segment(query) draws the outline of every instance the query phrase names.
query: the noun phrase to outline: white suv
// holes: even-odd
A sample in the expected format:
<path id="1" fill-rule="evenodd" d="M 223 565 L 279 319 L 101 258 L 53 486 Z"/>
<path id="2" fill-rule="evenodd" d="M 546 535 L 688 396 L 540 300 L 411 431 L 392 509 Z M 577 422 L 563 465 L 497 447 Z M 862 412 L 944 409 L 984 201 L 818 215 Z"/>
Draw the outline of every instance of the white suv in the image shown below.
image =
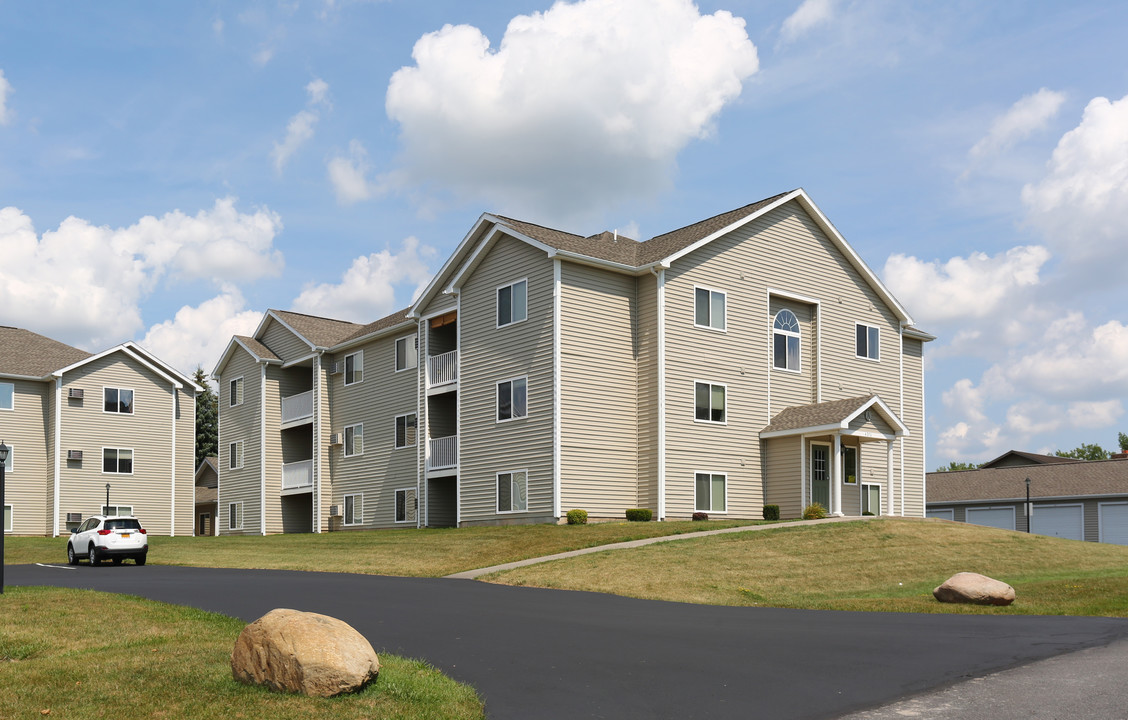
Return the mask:
<path id="1" fill-rule="evenodd" d="M 81 556 L 86 556 L 92 566 L 98 565 L 102 559 L 109 558 L 116 564 L 120 564 L 126 558 L 132 558 L 137 565 L 145 565 L 148 547 L 147 532 L 136 518 L 131 516 L 108 516 L 96 515 L 88 518 L 76 529 L 72 530 L 67 546 L 67 558 L 69 564 L 77 564 Z"/>

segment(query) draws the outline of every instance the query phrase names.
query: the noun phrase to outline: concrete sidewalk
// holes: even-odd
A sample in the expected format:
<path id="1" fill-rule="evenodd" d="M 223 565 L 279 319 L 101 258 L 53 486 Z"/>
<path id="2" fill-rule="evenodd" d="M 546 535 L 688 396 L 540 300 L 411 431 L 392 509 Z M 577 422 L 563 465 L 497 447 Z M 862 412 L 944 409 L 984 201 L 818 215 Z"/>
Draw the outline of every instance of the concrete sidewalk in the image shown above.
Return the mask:
<path id="1" fill-rule="evenodd" d="M 690 539 L 730 533 L 750 532 L 787 527 L 794 527 L 848 521 L 867 521 L 875 518 L 867 517 L 837 517 L 818 520 L 806 520 L 719 529 L 649 538 L 604 545 L 518 561 L 451 574 L 444 577 L 454 579 L 475 579 L 481 576 L 493 573 L 546 562 L 599 552 L 640 547 L 657 543 Z"/>

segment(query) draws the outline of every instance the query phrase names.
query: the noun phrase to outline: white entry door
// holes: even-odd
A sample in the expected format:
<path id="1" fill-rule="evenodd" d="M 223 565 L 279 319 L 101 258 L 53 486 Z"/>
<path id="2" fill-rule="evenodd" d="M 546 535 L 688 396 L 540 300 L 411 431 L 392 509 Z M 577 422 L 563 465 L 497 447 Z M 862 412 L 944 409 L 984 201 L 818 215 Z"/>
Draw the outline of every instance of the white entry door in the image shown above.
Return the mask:
<path id="1" fill-rule="evenodd" d="M 966 522 L 973 524 L 1010 530 L 1015 530 L 1015 508 L 1007 507 L 968 508 L 966 512 Z"/>
<path id="2" fill-rule="evenodd" d="M 1128 545 L 1128 503 L 1103 503 L 1099 505 L 1100 542 L 1113 544 Z"/>
<path id="3" fill-rule="evenodd" d="M 1083 506 L 1079 504 L 1073 505 L 1034 505 L 1031 526 L 1031 533 L 1075 540 L 1084 540 Z"/>

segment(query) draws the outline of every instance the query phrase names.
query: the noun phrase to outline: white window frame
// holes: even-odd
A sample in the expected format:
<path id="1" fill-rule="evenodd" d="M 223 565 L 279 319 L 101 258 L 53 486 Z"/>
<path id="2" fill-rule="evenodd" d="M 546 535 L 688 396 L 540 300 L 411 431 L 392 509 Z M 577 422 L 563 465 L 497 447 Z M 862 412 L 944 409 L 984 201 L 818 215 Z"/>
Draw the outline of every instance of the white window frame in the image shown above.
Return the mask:
<path id="1" fill-rule="evenodd" d="M 134 505 L 102 505 L 101 507 L 103 516 L 117 515 L 120 516 L 133 516 Z M 120 512 L 123 508 L 128 510 L 128 512 Z M 113 513 L 109 512 L 110 509 L 114 509 Z"/>
<path id="2" fill-rule="evenodd" d="M 12 474 L 14 471 L 14 445 L 8 445 L 9 453 L 7 458 L 4 463 L 5 469 L 5 474 Z"/>
<path id="3" fill-rule="evenodd" d="M 875 325 L 859 322 L 855 322 L 855 357 L 872 362 L 880 362 L 880 327 Z M 867 328 L 866 341 L 866 347 L 867 355 L 858 354 L 858 332 L 860 328 Z M 876 336 L 876 348 L 871 348 L 871 333 L 868 331 L 873 331 Z M 871 350 L 875 350 L 875 357 L 868 354 Z"/>
<path id="4" fill-rule="evenodd" d="M 227 530 L 243 530 L 244 524 L 243 501 L 237 501 L 235 502 L 229 502 L 227 510 Z M 233 508 L 236 514 L 237 524 L 233 525 L 231 522 L 231 514 Z"/>
<path id="5" fill-rule="evenodd" d="M 364 455 L 363 423 L 356 424 L 345 426 L 342 431 L 342 449 L 344 457 L 356 457 Z M 360 451 L 356 452 L 356 442 L 358 434 L 360 439 Z M 350 433 L 352 437 L 352 446 L 353 452 L 349 453 L 350 441 Z M 359 433 L 356 431 L 359 427 Z"/>
<path id="6" fill-rule="evenodd" d="M 407 493 L 416 489 L 414 488 L 401 488 L 394 491 L 394 496 L 393 515 L 395 523 L 407 523 L 412 522 L 408 517 L 408 511 L 407 502 L 408 498 Z M 404 496 L 404 519 L 400 520 L 398 516 L 398 510 L 399 504 L 398 499 L 401 492 Z M 416 495 L 416 507 L 412 508 L 418 514 L 418 499 Z"/>
<path id="7" fill-rule="evenodd" d="M 773 370 L 778 370 L 786 372 L 798 373 L 802 373 L 802 327 L 795 312 L 789 308 L 783 307 L 772 318 L 772 339 L 771 350 L 772 366 Z M 796 338 L 798 343 L 798 350 L 796 354 L 796 359 L 797 367 L 793 368 L 785 366 L 781 367 L 775 364 L 775 344 L 777 335 Z M 799 330 L 795 331 L 780 329 L 775 326 L 780 315 L 785 311 L 790 313 L 795 319 Z M 789 354 L 785 350 L 785 362 Z"/>
<path id="8" fill-rule="evenodd" d="M 3 532 L 8 533 L 13 532 L 14 524 L 14 506 L 10 503 L 5 503 L 1 511 L 4 517 L 0 517 L 0 521 L 1 523 L 6 517 L 7 521 L 3 528 Z"/>
<path id="9" fill-rule="evenodd" d="M 694 423 L 721 425 L 727 425 L 727 408 L 728 404 L 727 389 L 727 384 L 714 382 L 703 380 L 695 380 L 693 393 L 694 401 Z M 709 419 L 701 419 L 697 418 L 697 385 L 704 385 L 709 387 Z M 712 420 L 712 406 L 713 388 L 718 387 L 723 388 L 724 396 L 724 420 Z"/>
<path id="10" fill-rule="evenodd" d="M 394 348 L 394 366 L 395 372 L 400 372 L 418 367 L 418 336 L 414 334 L 395 339 Z M 405 363 L 401 368 L 399 360 L 399 346 L 402 341 L 405 347 L 404 360 Z M 409 355 L 407 351 L 410 347 L 412 353 Z M 411 345 L 407 345 L 408 341 L 412 341 Z"/>
<path id="11" fill-rule="evenodd" d="M 245 401 L 244 392 L 244 380 L 243 376 L 239 376 L 228 381 L 229 393 L 229 407 L 235 407 L 241 405 Z M 234 386 L 238 390 L 233 390 Z"/>
<path id="12" fill-rule="evenodd" d="M 529 490 L 528 473 L 527 469 L 522 469 L 496 473 L 494 486 L 495 492 L 495 501 L 494 506 L 498 514 L 508 514 L 528 512 L 529 496 L 528 498 Z M 525 507 L 522 509 L 512 509 L 514 495 L 512 491 L 513 476 L 518 474 L 523 474 L 525 486 Z M 511 484 L 510 503 L 510 510 L 505 510 L 500 509 L 500 495 L 499 484 L 503 475 L 508 475 Z"/>
<path id="13" fill-rule="evenodd" d="M 245 455 L 244 454 L 244 441 L 238 440 L 229 443 L 228 454 L 228 470 L 238 470 L 244 468 Z M 236 446 L 234 456 L 232 453 L 232 446 Z M 232 465 L 232 459 L 235 459 L 236 463 Z"/>
<path id="14" fill-rule="evenodd" d="M 413 447 L 417 446 L 419 430 L 417 413 L 412 412 L 395 416 L 395 423 L 393 443 L 395 449 L 400 449 Z M 407 427 L 406 418 L 415 417 L 414 436 L 411 443 L 407 443 Z M 399 426 L 401 418 L 405 419 L 404 424 L 405 430 L 404 434 L 405 444 L 399 444 Z"/>
<path id="15" fill-rule="evenodd" d="M 845 485 L 855 486 L 859 484 L 861 476 L 860 467 L 861 461 L 860 446 L 842 445 L 842 483 Z M 848 480 L 849 475 L 846 460 L 846 455 L 848 450 L 852 450 L 855 456 L 854 471 L 854 482 Z"/>
<path id="16" fill-rule="evenodd" d="M 495 290 L 495 316 L 496 328 L 508 327 L 526 321 L 528 317 L 528 278 L 526 277 L 507 284 L 497 286 Z M 516 318 L 513 311 L 514 306 L 513 299 L 513 292 L 515 287 L 520 284 L 524 284 L 525 300 L 524 306 L 525 312 L 524 316 Z M 502 324 L 500 314 L 500 296 L 502 289 L 510 288 L 510 320 Z"/>
<path id="17" fill-rule="evenodd" d="M 719 289 L 702 285 L 694 285 L 693 309 L 694 317 L 694 327 L 710 330 L 718 332 L 727 333 L 727 292 Z M 708 293 L 709 297 L 708 303 L 709 319 L 709 324 L 699 324 L 697 316 L 697 295 L 698 291 L 704 291 Z M 721 319 L 721 326 L 717 327 L 714 323 L 713 312 L 713 294 L 720 295 L 723 300 L 724 308 Z"/>
<path id="18" fill-rule="evenodd" d="M 124 415 L 129 415 L 131 416 L 135 414 L 136 393 L 133 388 L 107 386 L 103 386 L 103 393 L 102 410 L 103 414 Z M 117 406 L 120 408 L 121 403 L 120 398 L 120 392 L 124 390 L 131 392 L 131 403 L 129 412 L 123 412 L 119 410 L 106 410 L 106 390 L 114 390 L 118 392 L 118 397 Z"/>
<path id="19" fill-rule="evenodd" d="M 136 455 L 133 447 L 116 447 L 102 446 L 101 465 L 103 475 L 134 475 L 133 470 L 136 464 Z M 124 450 L 128 450 L 131 455 L 131 470 L 127 473 L 117 471 L 108 473 L 105 469 L 106 450 L 113 450 L 117 452 Z M 120 466 L 120 458 L 118 458 L 118 466 Z"/>
<path id="20" fill-rule="evenodd" d="M 528 376 L 526 375 L 512 378 L 497 382 L 495 389 L 495 413 L 494 415 L 496 423 L 504 423 L 528 418 L 529 413 Z M 525 388 L 525 415 L 517 415 L 513 414 L 514 405 L 513 398 L 513 388 L 512 384 L 518 381 L 523 381 Z M 500 389 L 500 385 L 510 383 L 510 409 L 511 415 L 507 418 L 501 418 Z"/>
<path id="21" fill-rule="evenodd" d="M 363 350 L 345 355 L 342 361 L 343 368 L 343 382 L 344 386 L 349 386 L 362 383 L 364 370 L 363 354 Z M 350 381 L 350 372 L 348 368 L 350 358 L 352 359 L 353 367 L 351 374 L 353 379 Z M 358 375 L 360 379 L 356 379 Z"/>
<path id="22" fill-rule="evenodd" d="M 727 514 L 729 504 L 727 496 L 728 488 L 728 473 L 709 471 L 695 471 L 693 479 L 693 484 L 694 504 L 695 512 L 703 512 L 711 514 Z M 699 475 L 707 475 L 709 478 L 710 504 L 710 508 L 714 507 L 713 486 L 713 480 L 714 476 L 719 476 L 723 478 L 724 486 L 724 495 L 723 500 L 725 509 L 721 510 L 705 509 L 698 508 L 697 497 L 697 480 Z"/>
<path id="23" fill-rule="evenodd" d="M 354 526 L 363 524 L 363 493 L 344 494 L 342 504 L 342 524 L 345 526 Z M 349 520 L 349 510 L 350 500 L 352 504 L 352 521 Z M 358 498 L 359 500 L 359 513 L 358 510 Z"/>
<path id="24" fill-rule="evenodd" d="M 882 484 L 871 482 L 859 482 L 860 491 L 859 506 L 859 513 L 862 514 L 867 511 L 866 502 L 870 488 L 877 488 L 878 496 L 877 508 L 867 508 L 875 516 L 881 516 L 882 512 L 881 507 L 884 499 L 883 497 L 884 493 L 882 488 Z"/>
<path id="25" fill-rule="evenodd" d="M 14 411 L 15 403 L 15 387 L 14 383 L 6 382 L 0 382 L 0 389 L 7 388 L 11 398 L 11 402 L 9 407 L 0 406 L 0 410 L 10 411 Z"/>

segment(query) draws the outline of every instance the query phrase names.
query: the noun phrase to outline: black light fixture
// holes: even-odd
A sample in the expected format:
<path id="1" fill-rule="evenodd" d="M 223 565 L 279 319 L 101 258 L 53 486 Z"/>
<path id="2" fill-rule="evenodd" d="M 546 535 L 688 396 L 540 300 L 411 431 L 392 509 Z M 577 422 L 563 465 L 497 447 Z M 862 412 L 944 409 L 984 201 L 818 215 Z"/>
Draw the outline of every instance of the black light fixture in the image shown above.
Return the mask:
<path id="1" fill-rule="evenodd" d="M 1025 480 L 1026 492 L 1026 506 L 1027 528 L 1028 535 L 1031 531 L 1032 515 L 1030 501 L 1030 489 L 1031 479 L 1027 476 Z"/>
<path id="2" fill-rule="evenodd" d="M 110 490 L 111 486 L 108 482 L 105 486 L 106 494 L 106 501 L 105 506 L 103 512 L 105 514 L 110 514 L 109 510 L 110 498 Z"/>
<path id="3" fill-rule="evenodd" d="M 10 448 L 0 440 L 0 524 L 4 525 L 0 529 L 0 594 L 3 594 L 4 586 L 3 564 L 4 548 L 4 538 L 7 531 L 6 525 L 3 521 L 4 509 L 6 508 L 5 499 L 5 477 L 6 463 L 10 452 Z"/>

